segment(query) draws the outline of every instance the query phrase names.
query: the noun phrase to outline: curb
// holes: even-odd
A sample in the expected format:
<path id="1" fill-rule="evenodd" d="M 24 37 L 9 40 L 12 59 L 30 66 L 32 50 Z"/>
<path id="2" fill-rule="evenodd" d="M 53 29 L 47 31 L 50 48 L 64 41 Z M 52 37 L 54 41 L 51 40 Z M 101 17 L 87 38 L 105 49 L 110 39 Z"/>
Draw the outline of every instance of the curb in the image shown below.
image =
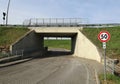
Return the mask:
<path id="1" fill-rule="evenodd" d="M 28 58 L 28 59 L 19 60 L 12 62 L 1 64 L 0 63 L 0 68 L 6 67 L 18 64 L 26 62 L 32 60 L 32 58 Z"/>

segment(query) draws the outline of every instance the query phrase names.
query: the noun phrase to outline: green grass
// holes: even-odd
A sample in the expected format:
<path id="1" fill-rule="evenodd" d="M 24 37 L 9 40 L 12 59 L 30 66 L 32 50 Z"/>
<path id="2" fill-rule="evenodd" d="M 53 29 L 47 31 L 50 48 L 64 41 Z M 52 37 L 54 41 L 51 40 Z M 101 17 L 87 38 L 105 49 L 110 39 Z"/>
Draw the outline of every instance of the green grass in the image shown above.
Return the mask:
<path id="1" fill-rule="evenodd" d="M 107 84 L 120 84 L 120 78 L 117 76 L 111 74 L 107 74 L 106 76 L 107 80 Z M 101 84 L 105 84 L 104 81 L 104 74 L 100 74 L 102 75 L 99 75 L 100 81 L 101 79 Z"/>
<path id="2" fill-rule="evenodd" d="M 25 33 L 29 31 L 30 30 L 26 28 L 22 28 L 18 27 L 20 28 L 14 27 L 15 28 L 11 27 L 0 27 L 0 46 L 8 46 L 14 42 L 20 37 L 25 34 Z"/>
<path id="3" fill-rule="evenodd" d="M 98 33 L 102 30 L 106 30 L 110 32 L 111 36 L 111 38 L 109 42 L 107 42 L 107 56 L 115 58 L 119 58 L 120 56 L 120 27 L 114 27 L 110 28 L 84 28 L 82 32 L 83 32 L 83 34 L 87 36 L 93 43 L 101 49 L 102 49 L 102 44 L 97 38 Z M 30 30 L 26 28 L 19 28 L 21 27 L 17 28 L 18 27 L 12 28 L 13 27 L 8 28 L 4 27 L 0 27 L 0 46 L 8 46 L 12 43 L 16 41 L 16 40 Z M 60 48 L 71 49 L 71 41 L 69 40 L 45 40 L 44 43 L 44 45 L 49 47 Z"/>
<path id="4" fill-rule="evenodd" d="M 112 58 L 119 58 L 120 56 L 120 27 L 112 27 L 110 28 L 84 28 L 82 32 L 82 33 L 88 37 L 93 43 L 101 49 L 102 49 L 102 43 L 98 40 L 97 36 L 98 34 L 101 30 L 105 30 L 109 31 L 110 35 L 111 33 L 111 38 L 109 42 L 107 42 L 107 50 L 106 48 L 107 52 L 107 56 L 111 57 Z"/>
<path id="5" fill-rule="evenodd" d="M 70 51 L 71 47 L 71 40 L 44 40 L 44 46 L 47 46 L 53 48 L 60 48 L 69 49 Z"/>

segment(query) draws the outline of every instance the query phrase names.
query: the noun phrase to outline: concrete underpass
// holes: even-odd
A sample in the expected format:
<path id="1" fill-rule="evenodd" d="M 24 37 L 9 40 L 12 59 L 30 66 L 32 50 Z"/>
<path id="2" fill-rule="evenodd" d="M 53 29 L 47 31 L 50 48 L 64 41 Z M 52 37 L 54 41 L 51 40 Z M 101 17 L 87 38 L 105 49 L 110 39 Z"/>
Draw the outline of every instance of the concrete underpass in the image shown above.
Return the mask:
<path id="1" fill-rule="evenodd" d="M 44 47 L 48 47 L 48 50 L 47 55 L 53 56 L 53 55 L 57 56 L 61 55 L 59 56 L 64 55 L 73 55 L 74 53 L 74 48 L 75 44 L 72 42 L 74 42 L 73 39 L 74 38 L 77 36 L 77 33 L 54 33 L 56 32 L 52 33 L 54 32 L 50 33 L 49 32 L 47 33 L 37 33 L 37 35 L 38 35 L 45 38 L 45 37 L 52 38 L 50 37 L 55 38 L 69 38 L 71 42 L 71 45 L 68 45 L 72 48 L 69 50 L 62 49 L 58 47 L 57 48 L 53 48 L 49 49 L 49 47 L 50 46 L 46 46 Z M 58 41 L 59 41 L 59 40 L 58 39 Z M 64 44 L 63 43 L 63 45 L 64 45 Z"/>
<path id="2" fill-rule="evenodd" d="M 44 37 L 67 37 L 71 38 L 71 54 L 74 56 L 85 58 L 89 59 L 96 60 L 99 62 L 101 61 L 101 57 L 99 52 L 96 46 L 90 41 L 81 33 L 82 29 L 81 27 L 30 27 L 28 28 L 32 30 L 31 31 L 27 33 L 27 34 L 11 45 L 10 49 L 12 53 L 15 53 L 16 50 L 24 50 L 24 53 L 27 53 L 36 51 L 40 51 L 41 54 L 45 54 L 43 53 L 47 51 L 46 50 L 44 47 Z"/>
<path id="3" fill-rule="evenodd" d="M 81 33 L 82 29 L 80 26 L 80 23 L 81 19 L 76 19 L 72 18 L 70 19 L 31 19 L 24 23 L 32 27 L 29 27 L 30 31 L 20 38 L 10 46 L 10 50 L 12 54 L 21 54 L 21 50 L 23 54 L 23 55 L 21 60 L 16 61 L 7 63 L 2 65 L 7 65 L 8 66 L 0 67 L 0 84 L 99 84 L 98 75 L 100 73 L 103 71 L 103 67 L 101 63 L 101 55 L 99 51 L 95 45 Z M 44 45 L 44 38 L 46 37 L 55 37 L 70 38 L 71 40 L 71 50 L 69 51 L 62 49 L 47 49 Z M 40 58 L 36 58 L 37 55 Z M 28 56 L 27 58 L 23 57 Z M 46 58 L 41 58 L 41 57 L 45 57 Z M 23 61 L 26 60 L 27 59 L 27 61 Z M 50 57 L 47 56 L 49 55 Z"/>
<path id="4" fill-rule="evenodd" d="M 32 30 L 15 42 L 10 46 L 11 53 L 15 53 L 22 50 L 24 51 L 24 55 L 27 54 L 31 55 L 32 53 L 39 52 L 38 55 L 38 57 L 44 57 L 45 57 L 45 58 L 37 58 L 33 59 L 29 58 L 30 60 L 20 63 L 12 62 L 14 64 L 0 68 L 0 84 L 99 84 L 99 80 L 98 79 L 97 74 L 102 72 L 103 70 L 103 66 L 99 63 L 101 60 L 101 58 L 98 50 L 96 46 L 93 44 L 81 33 L 82 29 L 77 27 L 67 27 L 69 28 L 61 27 L 62 28 L 56 27 L 52 27 L 50 28 L 46 27 L 40 28 L 42 27 L 37 28 L 36 27 L 32 28 L 29 28 Z M 53 49 L 52 52 L 48 50 L 44 47 L 44 37 L 66 37 L 71 38 L 71 50 L 70 52 L 62 49 L 63 50 L 57 49 Z M 46 52 L 51 57 L 46 57 Z M 37 54 L 33 54 L 34 57 Z"/>

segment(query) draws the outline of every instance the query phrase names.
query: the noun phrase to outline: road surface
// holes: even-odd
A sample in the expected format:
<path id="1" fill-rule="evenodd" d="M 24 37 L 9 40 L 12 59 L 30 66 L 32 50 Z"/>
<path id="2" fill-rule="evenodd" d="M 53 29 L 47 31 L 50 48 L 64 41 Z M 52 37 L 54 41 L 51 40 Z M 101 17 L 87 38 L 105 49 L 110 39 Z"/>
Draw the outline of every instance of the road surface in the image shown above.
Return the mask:
<path id="1" fill-rule="evenodd" d="M 57 57 L 39 58 L 34 59 L 26 62 L 24 63 L 19 64 L 7 67 L 1 68 L 0 69 L 0 84 L 97 84 L 96 76 L 95 72 L 95 68 L 97 67 L 101 68 L 98 65 L 100 64 L 95 61 L 88 60 L 76 57 L 68 56 L 59 56 Z"/>

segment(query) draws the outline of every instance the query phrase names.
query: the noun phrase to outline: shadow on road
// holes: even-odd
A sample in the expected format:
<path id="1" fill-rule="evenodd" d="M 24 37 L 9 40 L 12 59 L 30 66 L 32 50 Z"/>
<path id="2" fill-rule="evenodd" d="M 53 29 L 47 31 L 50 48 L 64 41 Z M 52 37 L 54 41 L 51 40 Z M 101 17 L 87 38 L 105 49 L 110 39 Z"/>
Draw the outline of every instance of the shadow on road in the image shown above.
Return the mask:
<path id="1" fill-rule="evenodd" d="M 51 57 L 62 56 L 66 56 L 69 55 L 67 56 L 71 55 L 71 52 L 69 51 L 48 51 L 46 57 Z"/>
<path id="2" fill-rule="evenodd" d="M 10 58 L 9 61 L 6 61 L 1 64 L 0 62 L 0 68 L 6 67 L 18 64 L 23 63 L 29 61 L 33 59 L 41 59 L 51 57 L 57 57 L 64 56 L 68 56 L 72 55 L 71 51 L 66 50 L 68 51 L 64 50 L 54 49 L 55 50 L 50 50 L 48 51 L 44 54 L 40 54 L 40 51 L 32 52 L 22 57 L 22 59 L 14 60 L 15 61 L 10 61 Z"/>

